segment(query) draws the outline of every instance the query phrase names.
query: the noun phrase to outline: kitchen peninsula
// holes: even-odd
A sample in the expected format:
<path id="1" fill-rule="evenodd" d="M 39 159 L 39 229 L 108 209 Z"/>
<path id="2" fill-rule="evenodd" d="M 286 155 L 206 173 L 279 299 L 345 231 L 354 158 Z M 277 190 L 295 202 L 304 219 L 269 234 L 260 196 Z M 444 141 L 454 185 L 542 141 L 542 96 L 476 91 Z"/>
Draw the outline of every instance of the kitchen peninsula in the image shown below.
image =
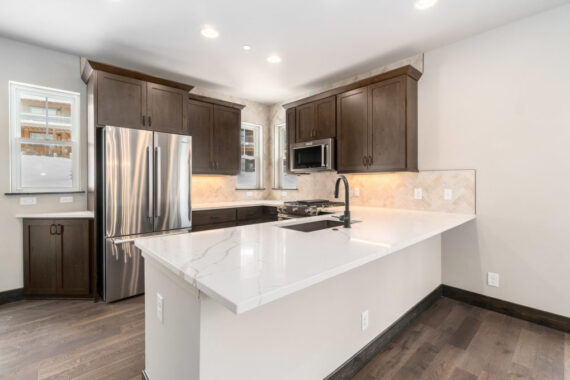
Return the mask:
<path id="1" fill-rule="evenodd" d="M 316 379 L 328 376 L 441 284 L 441 233 L 475 219 L 475 215 L 452 214 L 366 207 L 356 207 L 352 212 L 352 228 L 333 227 L 310 232 L 302 232 L 282 227 L 322 220 L 337 220 L 329 215 L 176 235 L 146 238 L 135 241 L 145 257 L 146 375 L 149 379 L 183 378 L 204 380 L 228 378 L 270 379 Z"/>

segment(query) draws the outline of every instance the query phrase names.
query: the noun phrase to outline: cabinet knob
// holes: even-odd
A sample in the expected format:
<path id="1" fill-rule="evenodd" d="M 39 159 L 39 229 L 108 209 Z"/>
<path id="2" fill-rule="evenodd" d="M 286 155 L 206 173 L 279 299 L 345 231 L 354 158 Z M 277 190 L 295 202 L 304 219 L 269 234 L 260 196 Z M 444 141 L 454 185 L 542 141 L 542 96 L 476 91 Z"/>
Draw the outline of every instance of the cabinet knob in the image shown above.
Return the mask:
<path id="1" fill-rule="evenodd" d="M 50 227 L 50 235 L 55 235 L 57 232 L 57 228 L 55 224 L 51 224 Z"/>
<path id="2" fill-rule="evenodd" d="M 371 165 L 373 164 L 373 156 L 370 155 L 368 161 L 370 166 Z"/>
<path id="3" fill-rule="evenodd" d="M 152 124 L 151 123 L 151 116 L 148 116 L 148 118 L 149 128 Z"/>
<path id="4" fill-rule="evenodd" d="M 142 119 L 142 125 L 145 126 L 145 117 L 143 114 Z"/>

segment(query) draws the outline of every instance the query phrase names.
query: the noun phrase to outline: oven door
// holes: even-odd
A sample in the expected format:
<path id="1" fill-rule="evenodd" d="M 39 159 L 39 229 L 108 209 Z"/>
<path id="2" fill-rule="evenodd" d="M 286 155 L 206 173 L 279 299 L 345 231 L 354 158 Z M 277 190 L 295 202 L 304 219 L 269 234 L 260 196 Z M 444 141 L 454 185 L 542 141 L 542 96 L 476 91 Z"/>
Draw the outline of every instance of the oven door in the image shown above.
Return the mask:
<path id="1" fill-rule="evenodd" d="M 295 173 L 302 173 L 318 171 L 329 171 L 334 170 L 333 162 L 334 158 L 334 146 L 333 139 L 324 139 L 296 144 L 291 147 L 291 171 Z"/>

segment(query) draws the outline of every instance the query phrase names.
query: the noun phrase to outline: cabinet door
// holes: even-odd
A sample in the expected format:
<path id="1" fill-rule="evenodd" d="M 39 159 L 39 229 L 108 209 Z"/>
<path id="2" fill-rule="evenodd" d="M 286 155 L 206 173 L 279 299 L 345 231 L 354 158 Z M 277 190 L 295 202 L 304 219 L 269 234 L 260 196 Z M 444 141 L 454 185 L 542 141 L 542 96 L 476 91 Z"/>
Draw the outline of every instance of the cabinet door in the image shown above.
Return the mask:
<path id="1" fill-rule="evenodd" d="M 187 102 L 188 92 L 183 90 L 153 83 L 147 83 L 147 109 L 148 127 L 155 131 L 169 133 L 184 134 L 188 134 L 187 109 Z"/>
<path id="2" fill-rule="evenodd" d="M 24 283 L 25 293 L 29 295 L 44 295 L 48 296 L 56 294 L 58 289 L 58 262 L 56 242 L 53 233 L 55 233 L 54 224 L 54 220 L 36 219 L 27 219 L 23 221 L 24 249 Z"/>
<path id="3" fill-rule="evenodd" d="M 146 107 L 147 103 L 146 98 L 147 91 L 146 86 L 146 82 L 138 80 L 104 72 L 97 72 L 97 124 L 131 128 L 145 128 L 146 120 L 142 120 L 146 113 Z"/>
<path id="4" fill-rule="evenodd" d="M 337 96 L 337 118 L 338 122 L 337 135 L 337 154 L 338 172 L 363 172 L 367 170 L 365 160 L 365 156 L 368 154 L 367 149 L 368 125 L 367 121 L 368 109 L 368 93 L 367 88 L 361 88 L 343 93 Z"/>
<path id="5" fill-rule="evenodd" d="M 89 220 L 83 219 L 70 219 L 68 220 L 56 220 L 57 230 L 58 260 L 61 266 L 58 282 L 58 293 L 67 296 L 88 296 L 90 293 L 90 269 L 91 251 L 90 224 Z"/>
<path id="6" fill-rule="evenodd" d="M 336 137 L 336 100 L 334 96 L 321 100 L 315 102 L 315 124 L 314 139 L 322 139 Z"/>
<path id="7" fill-rule="evenodd" d="M 302 105 L 295 108 L 296 116 L 296 122 L 295 141 L 300 142 L 313 140 L 315 136 L 315 103 L 310 103 L 308 104 Z"/>
<path id="8" fill-rule="evenodd" d="M 290 159 L 291 159 L 290 150 L 291 146 L 295 143 L 295 125 L 296 125 L 295 121 L 296 116 L 295 115 L 295 108 L 291 108 L 286 110 L 286 132 L 287 144 L 286 148 L 287 166 L 287 172 L 290 173 L 291 164 Z"/>
<path id="9" fill-rule="evenodd" d="M 207 174 L 212 172 L 212 146 L 213 124 L 213 117 L 214 108 L 212 104 L 202 102 L 194 100 L 188 100 L 189 133 L 192 137 L 192 162 L 193 174 Z"/>
<path id="10" fill-rule="evenodd" d="M 399 77 L 369 86 L 369 128 L 368 149 L 370 160 L 369 170 L 378 171 L 406 170 L 406 110 L 405 87 L 405 77 Z"/>
<path id="11" fill-rule="evenodd" d="M 241 145 L 240 139 L 241 121 L 241 110 L 223 106 L 214 105 L 214 134 L 213 143 L 214 155 L 213 160 L 215 173 L 222 174 L 236 175 L 240 173 L 241 163 L 241 157 L 240 153 Z"/>

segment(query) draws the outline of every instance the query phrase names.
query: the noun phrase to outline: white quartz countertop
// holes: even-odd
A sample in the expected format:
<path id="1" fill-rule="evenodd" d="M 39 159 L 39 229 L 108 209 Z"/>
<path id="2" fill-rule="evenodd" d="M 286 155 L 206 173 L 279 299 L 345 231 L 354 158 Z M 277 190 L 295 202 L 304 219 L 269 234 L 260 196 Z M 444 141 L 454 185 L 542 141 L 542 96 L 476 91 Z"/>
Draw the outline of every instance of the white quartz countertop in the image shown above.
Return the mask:
<path id="1" fill-rule="evenodd" d="M 232 208 L 244 207 L 259 206 L 278 206 L 283 205 L 283 201 L 275 200 L 259 200 L 255 201 L 245 201 L 223 202 L 201 203 L 196 203 L 192 204 L 192 211 L 209 210 L 215 209 Z"/>
<path id="2" fill-rule="evenodd" d="M 320 216 L 183 234 L 168 236 L 152 237 L 136 240 L 135 244 L 143 251 L 143 256 L 152 258 L 237 314 L 250 310 L 370 262 L 475 219 L 475 215 L 468 215 L 362 207 L 353 207 L 351 211 L 353 220 L 361 220 L 349 229 L 327 229 L 308 233 L 282 228 L 280 226 L 332 218 L 328 216 Z"/>
<path id="3" fill-rule="evenodd" d="M 72 211 L 70 212 L 61 212 L 39 213 L 32 213 L 26 214 L 22 213 L 16 215 L 16 218 L 28 218 L 49 219 L 70 219 L 74 218 L 85 219 L 90 219 L 94 218 L 94 211 Z"/>

